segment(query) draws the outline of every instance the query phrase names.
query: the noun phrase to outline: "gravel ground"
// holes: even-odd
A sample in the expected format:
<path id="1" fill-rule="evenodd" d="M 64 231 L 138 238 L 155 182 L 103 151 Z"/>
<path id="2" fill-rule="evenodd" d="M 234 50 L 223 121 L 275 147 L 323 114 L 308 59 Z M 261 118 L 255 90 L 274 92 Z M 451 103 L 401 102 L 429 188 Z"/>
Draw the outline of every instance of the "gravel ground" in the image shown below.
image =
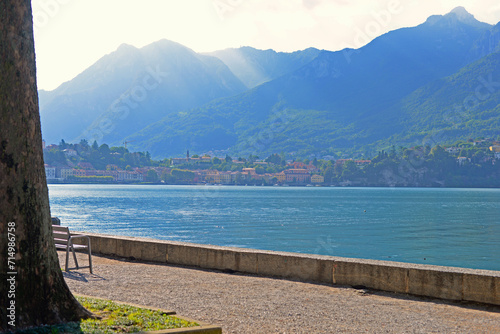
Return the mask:
<path id="1" fill-rule="evenodd" d="M 500 307 L 448 302 L 432 299 L 412 297 L 404 295 L 293 281 L 241 274 L 230 274 L 222 272 L 158 264 L 144 263 L 101 257 L 93 255 L 94 274 L 89 274 L 88 268 L 64 273 L 67 284 L 74 293 L 82 294 L 176 311 L 179 315 L 222 326 L 224 333 L 430 333 L 500 333 Z M 61 263 L 64 263 L 64 253 L 59 253 Z M 86 263 L 84 256 L 79 262 Z"/>

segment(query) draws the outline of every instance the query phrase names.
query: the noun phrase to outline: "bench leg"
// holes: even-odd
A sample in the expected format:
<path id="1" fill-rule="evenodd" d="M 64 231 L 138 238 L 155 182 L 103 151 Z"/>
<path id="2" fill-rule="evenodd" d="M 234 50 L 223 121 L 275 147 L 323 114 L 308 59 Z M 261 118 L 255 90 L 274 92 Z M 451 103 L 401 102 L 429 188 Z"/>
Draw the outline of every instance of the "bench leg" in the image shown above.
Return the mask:
<path id="1" fill-rule="evenodd" d="M 91 249 L 90 242 L 89 240 L 88 248 L 89 264 L 90 273 L 93 274 L 92 267 L 91 253 Z"/>
<path id="2" fill-rule="evenodd" d="M 74 258 L 76 269 L 79 269 L 79 267 L 75 251 L 73 247 L 72 248 L 73 258 Z"/>
<path id="3" fill-rule="evenodd" d="M 69 247 L 66 247 L 66 256 L 65 267 L 65 271 L 70 271 L 68 270 L 69 266 L 68 268 L 69 256 Z"/>

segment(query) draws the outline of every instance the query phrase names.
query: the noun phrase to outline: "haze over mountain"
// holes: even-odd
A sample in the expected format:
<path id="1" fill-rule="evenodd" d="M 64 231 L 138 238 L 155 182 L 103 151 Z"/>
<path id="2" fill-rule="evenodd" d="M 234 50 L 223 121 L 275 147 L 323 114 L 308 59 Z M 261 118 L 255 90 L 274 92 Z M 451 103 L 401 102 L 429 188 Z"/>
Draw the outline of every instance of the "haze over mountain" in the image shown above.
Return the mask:
<path id="1" fill-rule="evenodd" d="M 140 49 L 127 45 L 122 45 L 114 52 L 105 56 L 74 79 L 49 92 L 40 92 L 40 103 L 43 137 L 50 142 L 59 141 L 63 138 L 67 140 L 76 140 L 80 138 L 95 139 L 101 142 L 118 143 L 126 136 L 164 117 L 169 113 L 199 106 L 214 99 L 243 92 L 246 88 L 220 60 L 214 57 L 199 54 L 177 43 L 164 40 L 155 43 Z"/>
<path id="2" fill-rule="evenodd" d="M 263 83 L 279 77 L 303 66 L 313 60 L 321 51 L 314 48 L 309 48 L 305 50 L 290 53 L 278 52 L 271 50 L 260 50 L 250 47 L 242 47 L 237 49 L 233 48 L 207 53 L 222 60 L 229 68 L 248 88 L 252 88 Z"/>
<path id="3" fill-rule="evenodd" d="M 493 136 L 499 133 L 499 74 L 500 25 L 492 26 L 478 21 L 463 8 L 459 6 L 447 15 L 430 17 L 426 22 L 416 27 L 395 30 L 377 38 L 358 50 L 348 49 L 334 52 L 309 49 L 288 54 L 245 48 L 224 50 L 201 56 L 173 42 L 161 41 L 139 50 L 131 47 L 124 47 L 105 57 L 78 77 L 52 92 L 40 92 L 44 138 L 55 122 L 49 115 L 57 114 L 59 120 L 74 111 L 76 116 L 86 113 L 84 120 L 62 120 L 54 129 L 73 121 L 72 136 L 62 136 L 62 132 L 51 132 L 64 139 L 97 137 L 100 142 L 115 143 L 130 141 L 133 149 L 151 152 L 153 158 L 184 154 L 188 150 L 199 153 L 211 150 L 224 150 L 231 154 L 253 154 L 262 155 L 283 152 L 301 155 L 352 152 L 372 154 L 378 149 L 393 145 L 420 145 L 431 139 L 438 144 L 478 135 Z M 471 108 L 466 108 L 467 117 L 451 117 L 449 111 L 480 90 L 480 100 Z M 160 66 L 161 81 L 154 90 L 145 90 L 144 80 L 156 66 Z"/>

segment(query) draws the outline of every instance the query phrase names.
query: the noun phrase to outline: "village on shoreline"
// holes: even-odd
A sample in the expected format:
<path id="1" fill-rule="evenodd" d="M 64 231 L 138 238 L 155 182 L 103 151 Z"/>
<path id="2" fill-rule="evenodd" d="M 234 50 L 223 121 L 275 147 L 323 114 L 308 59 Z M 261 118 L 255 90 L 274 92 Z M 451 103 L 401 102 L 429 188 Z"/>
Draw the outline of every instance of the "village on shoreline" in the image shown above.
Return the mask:
<path id="1" fill-rule="evenodd" d="M 159 160 L 152 160 L 148 152 L 131 152 L 125 147 L 110 147 L 105 144 L 99 145 L 95 142 L 90 146 L 85 139 L 78 144 L 66 144 L 63 139 L 60 144 L 44 147 L 45 171 L 48 183 L 105 183 L 148 184 L 271 185 L 294 186 L 406 186 L 439 187 L 500 187 L 500 142 L 489 139 L 481 139 L 444 147 L 438 145 L 434 147 L 424 146 L 408 148 L 393 148 L 388 152 L 380 151 L 374 159 L 344 159 L 329 157 L 306 159 L 287 159 L 284 154 L 273 154 L 265 159 L 254 156 L 234 159 L 227 155 L 223 157 L 212 156 L 208 154 L 190 156 L 188 150 L 184 158 L 174 158 Z"/>

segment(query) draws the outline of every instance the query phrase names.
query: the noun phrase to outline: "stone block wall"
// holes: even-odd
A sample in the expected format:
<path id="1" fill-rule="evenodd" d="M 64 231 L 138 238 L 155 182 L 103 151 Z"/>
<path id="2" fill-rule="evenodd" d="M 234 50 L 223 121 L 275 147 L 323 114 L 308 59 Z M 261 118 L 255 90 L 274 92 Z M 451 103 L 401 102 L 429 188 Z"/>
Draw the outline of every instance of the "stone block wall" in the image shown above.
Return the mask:
<path id="1" fill-rule="evenodd" d="M 489 304 L 500 305 L 500 271 L 479 270 L 384 261 L 345 258 L 295 253 L 278 252 L 197 244 L 141 238 L 94 234 L 81 232 L 90 236 L 93 253 L 129 258 L 138 260 L 197 267 L 208 269 L 226 270 L 301 281 L 339 285 L 362 286 L 372 289 L 452 300 L 470 301 Z"/>

